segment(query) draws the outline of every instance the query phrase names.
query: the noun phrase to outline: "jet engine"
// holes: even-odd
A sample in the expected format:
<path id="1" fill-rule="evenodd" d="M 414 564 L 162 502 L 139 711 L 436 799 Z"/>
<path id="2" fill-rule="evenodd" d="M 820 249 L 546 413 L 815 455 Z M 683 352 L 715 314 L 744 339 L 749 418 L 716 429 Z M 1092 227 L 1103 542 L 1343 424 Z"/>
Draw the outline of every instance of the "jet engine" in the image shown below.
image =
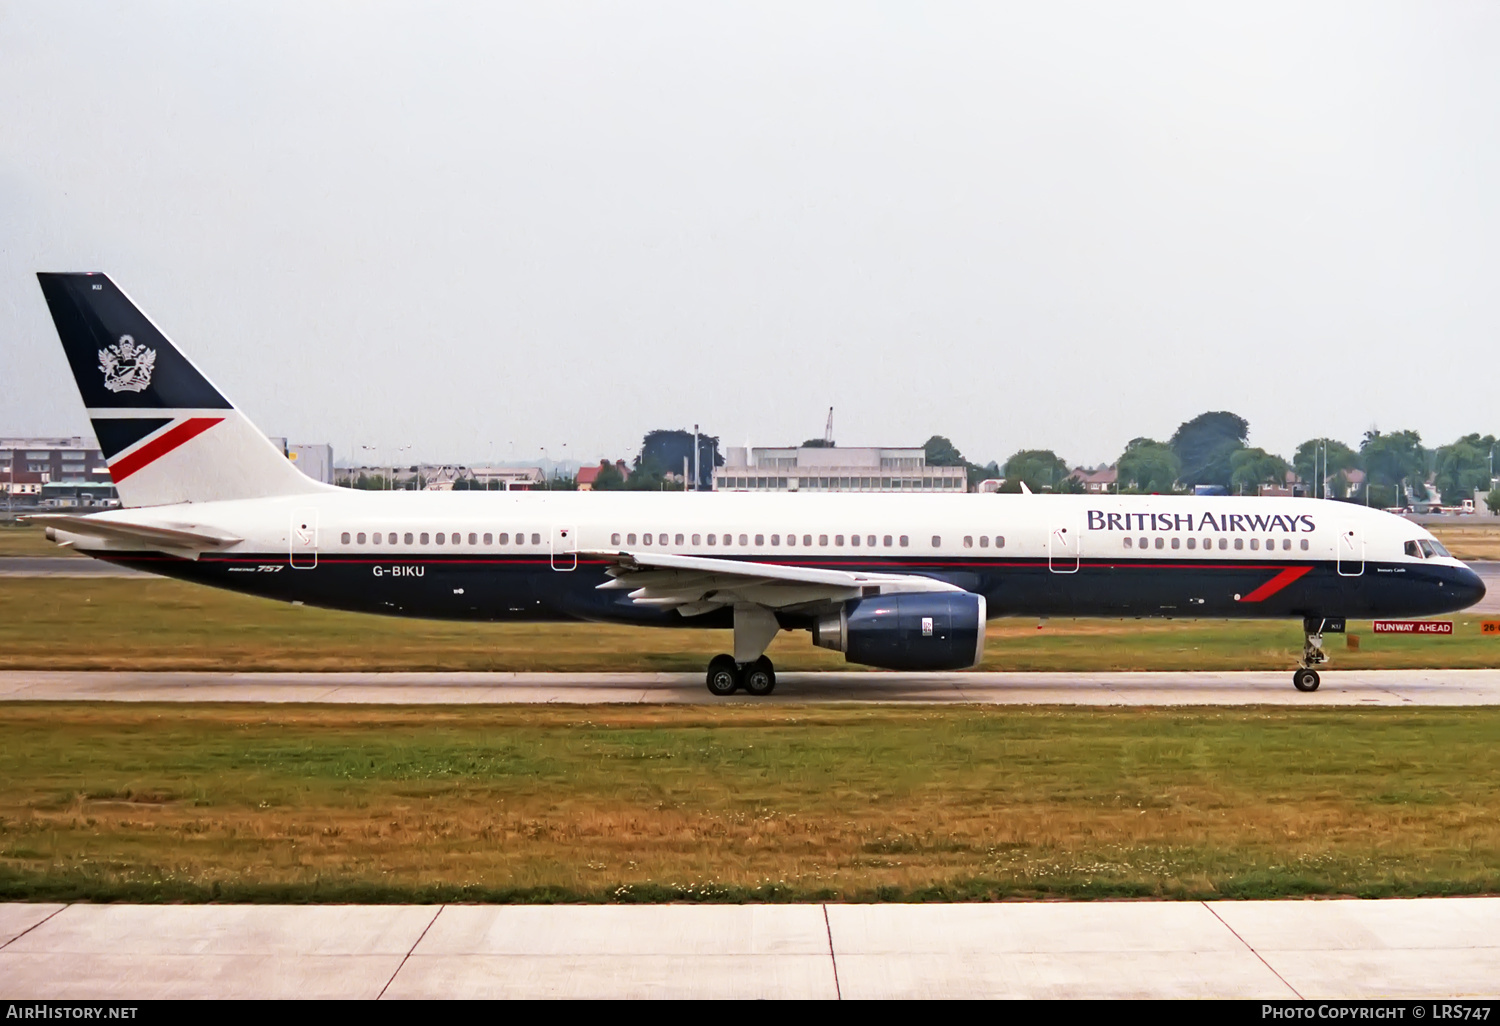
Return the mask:
<path id="1" fill-rule="evenodd" d="M 846 602 L 834 613 L 818 618 L 812 631 L 815 645 L 844 653 L 849 662 L 895 670 L 955 670 L 976 667 L 982 658 L 985 634 L 986 602 L 983 596 L 970 593 L 908 593 L 856 599 Z"/>

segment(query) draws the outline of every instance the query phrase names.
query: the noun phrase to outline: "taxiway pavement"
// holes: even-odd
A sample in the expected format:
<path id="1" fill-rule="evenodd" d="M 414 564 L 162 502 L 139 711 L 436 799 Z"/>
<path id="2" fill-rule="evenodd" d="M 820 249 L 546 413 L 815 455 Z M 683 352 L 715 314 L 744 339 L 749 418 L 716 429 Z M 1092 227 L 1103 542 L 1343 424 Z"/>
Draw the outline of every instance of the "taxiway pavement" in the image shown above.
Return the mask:
<path id="1" fill-rule="evenodd" d="M 1335 706 L 1455 706 L 1500 705 L 1500 669 L 1458 670 L 1326 670 L 1319 692 L 1301 693 L 1292 688 L 1290 672 L 957 673 L 896 673 L 845 671 L 779 674 L 775 695 L 759 699 L 740 694 L 728 699 L 711 696 L 698 673 L 333 673 L 0 671 L 0 701 L 240 702 L 368 704 L 414 704 L 795 703 L 799 702 L 964 703 L 1015 705 L 1052 704 L 1089 706 L 1292 705 L 1308 708 Z"/>
<path id="2" fill-rule="evenodd" d="M 856 998 L 949 997 L 1068 998 L 1443 999 L 1500 996 L 1500 897 L 1387 900 L 828 905 L 424 906 L 105 905 L 0 904 L 0 996 L 6 999 L 329 998 L 504 998 L 583 997 Z"/>

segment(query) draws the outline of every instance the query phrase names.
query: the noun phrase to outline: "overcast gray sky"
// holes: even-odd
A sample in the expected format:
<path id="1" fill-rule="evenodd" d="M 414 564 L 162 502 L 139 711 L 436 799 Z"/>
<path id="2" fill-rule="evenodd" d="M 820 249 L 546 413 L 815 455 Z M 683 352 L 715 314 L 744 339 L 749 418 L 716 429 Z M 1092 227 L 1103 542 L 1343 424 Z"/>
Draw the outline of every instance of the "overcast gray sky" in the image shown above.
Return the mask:
<path id="1" fill-rule="evenodd" d="M 1500 5 L 1493 3 L 621 3 L 416 4 L 0 2 L 0 434 L 88 432 L 33 272 L 106 270 L 266 432 L 334 444 L 341 458 L 364 443 L 430 460 L 575 456 L 630 456 L 646 429 L 701 424 L 728 444 L 784 444 L 820 434 L 830 404 L 841 444 L 917 444 L 936 431 L 980 462 L 1043 446 L 1076 463 L 1112 460 L 1132 436 L 1167 437 L 1184 418 L 1223 407 L 1250 419 L 1252 444 L 1283 453 L 1323 432 L 1356 443 L 1366 428 L 1417 428 L 1429 445 L 1500 427 L 1495 401 L 1500 292 Z"/>

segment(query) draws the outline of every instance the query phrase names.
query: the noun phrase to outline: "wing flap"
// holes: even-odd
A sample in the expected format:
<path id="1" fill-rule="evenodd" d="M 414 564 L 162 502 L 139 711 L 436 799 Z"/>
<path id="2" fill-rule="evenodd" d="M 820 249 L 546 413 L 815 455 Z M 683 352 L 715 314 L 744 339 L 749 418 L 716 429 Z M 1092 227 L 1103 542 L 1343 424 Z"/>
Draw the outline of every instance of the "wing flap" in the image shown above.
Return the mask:
<path id="1" fill-rule="evenodd" d="M 918 575 L 851 571 L 659 553 L 593 551 L 585 555 L 606 561 L 611 579 L 598 588 L 629 591 L 628 599 L 638 605 L 677 609 L 681 615 L 692 616 L 739 603 L 748 603 L 776 610 L 844 601 L 861 595 L 912 592 L 963 591 L 954 584 Z"/>

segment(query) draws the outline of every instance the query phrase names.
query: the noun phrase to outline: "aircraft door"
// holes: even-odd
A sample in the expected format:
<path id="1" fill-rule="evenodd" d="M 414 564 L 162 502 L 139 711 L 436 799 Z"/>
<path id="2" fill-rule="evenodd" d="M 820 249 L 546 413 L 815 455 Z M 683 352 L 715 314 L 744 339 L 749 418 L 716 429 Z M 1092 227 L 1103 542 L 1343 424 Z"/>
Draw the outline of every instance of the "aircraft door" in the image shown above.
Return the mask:
<path id="1" fill-rule="evenodd" d="M 1048 536 L 1048 559 L 1051 572 L 1064 574 L 1075 573 L 1079 570 L 1081 554 L 1081 534 L 1076 525 L 1055 522 Z"/>
<path id="2" fill-rule="evenodd" d="M 295 569 L 311 569 L 317 567 L 318 510 L 313 507 L 294 510 L 291 517 L 289 535 L 290 544 L 289 559 L 291 567 Z"/>
<path id="3" fill-rule="evenodd" d="M 1362 530 L 1355 523 L 1347 522 L 1342 525 L 1336 545 L 1337 572 L 1340 576 L 1349 577 L 1362 575 L 1364 571 L 1365 553 L 1365 541 Z"/>
<path id="4" fill-rule="evenodd" d="M 578 550 L 575 527 L 569 526 L 553 526 L 551 534 L 551 566 L 554 571 L 574 571 L 578 564 Z"/>

